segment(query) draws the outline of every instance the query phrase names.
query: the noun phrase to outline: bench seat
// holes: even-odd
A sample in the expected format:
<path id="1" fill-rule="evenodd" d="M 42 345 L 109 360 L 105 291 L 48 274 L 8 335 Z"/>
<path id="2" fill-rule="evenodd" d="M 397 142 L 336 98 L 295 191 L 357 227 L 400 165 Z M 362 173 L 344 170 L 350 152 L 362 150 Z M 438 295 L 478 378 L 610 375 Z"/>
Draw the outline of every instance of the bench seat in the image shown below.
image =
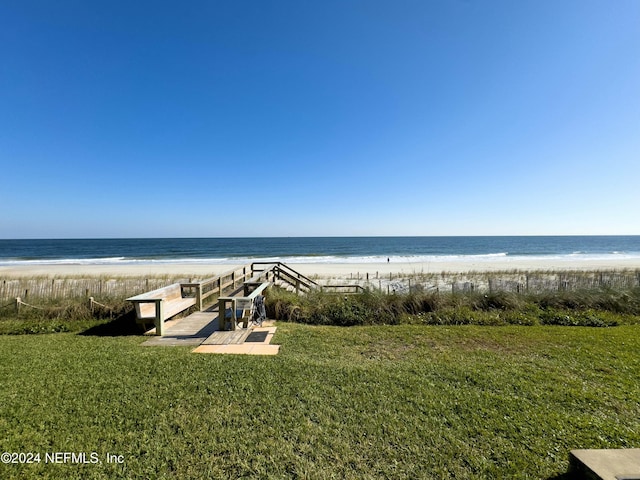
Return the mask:
<path id="1" fill-rule="evenodd" d="M 164 299 L 163 310 L 163 320 L 166 320 L 183 311 L 195 305 L 195 298 L 183 298 L 179 299 L 172 299 L 170 300 Z M 155 303 L 148 303 L 138 303 L 140 312 L 137 316 L 139 320 L 144 320 L 148 319 L 153 320 L 156 316 L 156 308 Z"/>
<path id="2" fill-rule="evenodd" d="M 137 322 L 143 325 L 153 322 L 156 327 L 156 335 L 162 335 L 164 321 L 187 309 L 196 304 L 196 298 L 192 297 L 183 297 L 183 286 L 178 283 L 167 286 L 126 299 L 134 304 L 136 313 Z"/>

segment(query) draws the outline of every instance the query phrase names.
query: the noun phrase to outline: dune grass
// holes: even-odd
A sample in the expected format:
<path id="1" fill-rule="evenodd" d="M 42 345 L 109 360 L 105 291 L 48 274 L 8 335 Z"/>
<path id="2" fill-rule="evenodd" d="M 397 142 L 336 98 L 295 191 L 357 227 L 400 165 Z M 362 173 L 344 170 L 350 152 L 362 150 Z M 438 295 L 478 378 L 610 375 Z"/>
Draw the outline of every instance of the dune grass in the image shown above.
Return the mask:
<path id="1" fill-rule="evenodd" d="M 355 295 L 343 295 L 318 291 L 302 296 L 278 289 L 269 289 L 266 303 L 269 316 L 280 320 L 319 325 L 335 325 L 344 326 L 386 324 L 392 325 L 407 323 L 430 325 L 455 325 L 464 324 L 487 325 L 530 325 L 609 326 L 640 323 L 640 287 L 624 290 L 596 289 L 528 294 L 502 291 L 489 293 L 477 292 L 446 293 L 428 292 L 416 292 L 408 294 L 388 294 L 376 291 L 368 291 Z"/>
<path id="2" fill-rule="evenodd" d="M 40 452 L 43 462 L 29 465 L 0 464 L 0 478 L 190 478 L 407 478 L 558 478 L 567 470 L 569 449 L 635 447 L 640 444 L 639 325 L 600 328 L 541 326 L 433 326 L 417 325 L 342 327 L 279 323 L 274 342 L 283 346 L 277 357 L 197 355 L 187 348 L 142 347 L 143 337 L 82 336 L 69 333 L 0 337 L 0 423 L 2 451 Z M 101 464 L 44 464 L 44 452 L 96 452 Z M 121 455 L 125 463 L 106 463 L 106 454 Z"/>

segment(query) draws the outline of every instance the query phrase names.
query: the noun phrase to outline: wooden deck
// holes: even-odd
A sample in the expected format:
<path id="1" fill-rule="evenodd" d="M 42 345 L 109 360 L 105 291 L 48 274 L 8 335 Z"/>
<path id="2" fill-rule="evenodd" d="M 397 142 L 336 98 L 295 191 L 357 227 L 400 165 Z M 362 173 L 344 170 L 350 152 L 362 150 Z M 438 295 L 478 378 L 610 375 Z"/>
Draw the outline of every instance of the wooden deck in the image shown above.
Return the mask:
<path id="1" fill-rule="evenodd" d="M 263 327 L 255 327 L 244 328 L 228 331 L 221 331 L 218 311 L 220 307 L 219 303 L 206 310 L 195 312 L 184 318 L 166 321 L 163 325 L 162 335 L 156 337 L 154 328 L 146 334 L 155 335 L 141 344 L 145 346 L 183 346 L 196 347 L 192 352 L 201 353 L 218 353 L 260 355 L 276 355 L 279 351 L 279 345 L 269 345 L 276 329 L 271 322 L 265 322 Z M 246 285 L 236 285 L 235 274 L 231 274 L 231 280 L 235 289 L 228 295 L 234 300 L 238 297 L 251 300 L 251 293 L 247 294 Z M 218 288 L 221 292 L 227 284 L 220 280 Z M 254 286 L 253 293 L 261 293 Z M 241 275 L 246 276 L 246 267 Z M 247 283 L 252 284 L 253 277 Z M 262 285 L 269 282 L 261 282 Z M 250 336 L 255 331 L 255 335 Z"/>
<path id="2" fill-rule="evenodd" d="M 253 329 L 254 328 L 250 328 L 232 331 L 215 331 L 207 338 L 201 343 L 204 345 L 218 345 L 241 344 L 245 341 Z"/>
<path id="3" fill-rule="evenodd" d="M 218 331 L 218 310 L 212 311 L 196 312 L 184 318 L 170 321 L 165 324 L 165 336 L 153 336 L 141 345 L 146 346 L 184 346 L 197 347 L 193 352 L 200 353 L 217 353 L 263 355 L 276 355 L 279 350 L 279 345 L 269 345 L 276 329 L 269 321 L 265 322 L 264 327 L 250 327 L 246 329 L 240 329 L 233 331 Z M 263 334 L 264 339 L 260 341 L 247 341 L 249 336 L 254 332 Z"/>
<path id="4" fill-rule="evenodd" d="M 218 330 L 218 315 L 217 311 L 205 311 L 193 313 L 185 318 L 169 321 L 165 325 L 165 332 L 163 336 L 154 336 L 141 345 L 148 346 L 172 346 L 189 345 L 196 346 L 201 344 L 210 336 Z"/>

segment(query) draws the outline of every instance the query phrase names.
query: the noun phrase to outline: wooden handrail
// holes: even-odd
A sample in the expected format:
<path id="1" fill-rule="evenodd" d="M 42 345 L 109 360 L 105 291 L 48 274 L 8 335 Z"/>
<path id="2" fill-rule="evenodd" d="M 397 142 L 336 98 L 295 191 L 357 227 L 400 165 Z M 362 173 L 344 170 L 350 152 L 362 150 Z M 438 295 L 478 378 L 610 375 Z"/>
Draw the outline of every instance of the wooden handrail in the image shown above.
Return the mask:
<path id="1" fill-rule="evenodd" d="M 269 281 L 269 275 L 273 274 L 273 280 L 277 279 L 295 287 L 298 292 L 301 288 L 306 291 L 320 287 L 316 282 L 301 274 L 282 262 L 253 262 L 224 272 L 216 276 L 207 278 L 198 282 L 180 283 L 182 288 L 196 289 L 196 305 L 200 311 L 204 310 L 205 304 L 212 304 L 229 289 L 235 289 L 241 287 L 245 282 L 262 280 L 264 276 Z"/>
<path id="2" fill-rule="evenodd" d="M 216 299 L 222 296 L 224 291 L 230 287 L 235 288 L 243 283 L 251 274 L 251 266 L 247 264 L 242 266 L 222 273 L 216 276 L 205 279 L 199 282 L 182 284 L 189 287 L 196 287 L 197 291 L 198 307 L 201 312 L 204 308 L 205 303 L 214 303 Z M 215 296 L 211 301 L 207 300 Z"/>
<path id="3" fill-rule="evenodd" d="M 355 284 L 344 284 L 340 285 L 324 285 L 321 287 L 322 291 L 327 291 L 327 293 L 342 293 L 347 294 L 364 292 L 366 290 L 363 286 Z M 356 291 L 351 292 L 347 291 L 329 291 L 334 290 L 341 289 L 342 288 L 348 289 L 352 289 Z"/>
<path id="4" fill-rule="evenodd" d="M 274 269 L 278 278 L 285 281 L 296 288 L 296 290 L 298 293 L 301 287 L 306 287 L 307 291 L 312 289 L 312 286 L 305 281 L 305 279 L 296 277 L 287 271 L 278 267 Z"/>
<path id="5" fill-rule="evenodd" d="M 316 282 L 302 274 L 301 274 L 286 264 L 281 262 L 252 262 L 251 267 L 254 272 L 257 271 L 266 272 L 275 270 L 279 273 L 283 273 L 289 277 L 298 280 L 302 280 L 304 285 L 309 289 L 319 286 Z M 256 268 L 256 265 L 268 265 L 268 268 L 260 270 Z"/>

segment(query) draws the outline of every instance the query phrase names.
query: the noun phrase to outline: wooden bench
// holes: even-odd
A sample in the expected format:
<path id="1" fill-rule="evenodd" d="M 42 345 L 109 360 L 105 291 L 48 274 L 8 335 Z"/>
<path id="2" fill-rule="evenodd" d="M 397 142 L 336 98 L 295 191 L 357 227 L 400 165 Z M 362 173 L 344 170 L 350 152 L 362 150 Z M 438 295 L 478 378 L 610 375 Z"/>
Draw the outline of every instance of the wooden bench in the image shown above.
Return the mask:
<path id="1" fill-rule="evenodd" d="M 144 326 L 148 323 L 154 322 L 156 329 L 156 335 L 162 335 L 164 328 L 164 321 L 188 309 L 192 306 L 196 305 L 196 297 L 183 297 L 183 284 L 176 283 L 168 286 L 128 298 L 127 301 L 134 303 L 138 323 Z"/>
<path id="2" fill-rule="evenodd" d="M 238 321 L 242 321 L 244 329 L 248 327 L 249 320 L 253 314 L 254 300 L 259 295 L 270 285 L 270 282 L 255 282 L 249 281 L 243 283 L 244 293 L 244 297 L 219 297 L 218 301 L 219 309 L 219 326 L 220 330 L 227 330 L 227 324 L 229 324 L 229 330 L 236 330 Z"/>

